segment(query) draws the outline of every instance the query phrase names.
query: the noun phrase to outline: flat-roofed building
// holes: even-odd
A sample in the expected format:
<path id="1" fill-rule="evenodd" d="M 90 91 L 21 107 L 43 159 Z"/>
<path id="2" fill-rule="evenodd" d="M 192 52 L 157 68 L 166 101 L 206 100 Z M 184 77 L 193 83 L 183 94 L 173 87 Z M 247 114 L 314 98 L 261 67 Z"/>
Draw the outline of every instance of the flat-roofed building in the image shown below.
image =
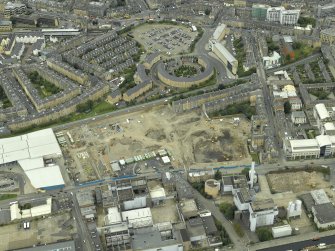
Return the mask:
<path id="1" fill-rule="evenodd" d="M 281 58 L 280 54 L 275 51 L 274 51 L 272 55 L 270 56 L 263 57 L 263 64 L 266 69 L 269 69 L 280 66 Z"/>
<path id="2" fill-rule="evenodd" d="M 219 24 L 215 30 L 213 34 L 213 39 L 217 41 L 218 42 L 219 42 L 224 39 L 225 35 L 227 35 L 229 31 L 228 30 L 227 26 L 226 25 L 222 23 L 223 24 Z"/>
<path id="3" fill-rule="evenodd" d="M 312 207 L 312 211 L 314 216 L 314 221 L 316 224 L 318 229 L 327 229 L 330 227 L 334 227 L 335 225 L 335 208 L 332 202 L 323 204 L 315 205 Z"/>
<path id="4" fill-rule="evenodd" d="M 313 115 L 316 120 L 317 124 L 317 128 L 318 127 L 321 132 L 322 130 L 323 125 L 325 122 L 329 122 L 331 121 L 331 117 L 325 105 L 326 104 L 321 103 L 320 104 L 316 104 L 313 109 Z"/>
<path id="5" fill-rule="evenodd" d="M 264 226 L 273 225 L 274 223 L 275 216 L 279 215 L 278 214 L 278 210 L 277 206 L 274 202 L 273 199 L 266 199 L 264 200 L 257 200 L 249 204 L 249 211 L 250 215 L 249 220 L 250 226 L 250 230 L 254 232 L 255 231 L 257 227 Z"/>
<path id="6" fill-rule="evenodd" d="M 266 17 L 267 21 L 274 22 L 279 22 L 280 20 L 280 16 L 282 11 L 286 9 L 283 7 L 272 7 L 267 9 L 267 15 Z"/>
<path id="7" fill-rule="evenodd" d="M 297 24 L 300 14 L 300 10 L 282 10 L 280 14 L 280 23 L 284 25 L 292 25 Z"/>
<path id="8" fill-rule="evenodd" d="M 228 69 L 230 71 L 235 75 L 237 74 L 238 62 L 238 61 L 222 44 L 214 41 L 214 43 L 212 46 L 212 50 L 217 57 L 223 62 Z"/>
<path id="9" fill-rule="evenodd" d="M 319 158 L 320 156 L 320 148 L 317 140 L 315 139 L 303 139 L 301 140 L 289 140 L 286 145 L 285 143 L 284 145 L 284 149 L 288 158 L 294 159 L 299 158 L 308 158 L 306 157 L 313 158 Z"/>

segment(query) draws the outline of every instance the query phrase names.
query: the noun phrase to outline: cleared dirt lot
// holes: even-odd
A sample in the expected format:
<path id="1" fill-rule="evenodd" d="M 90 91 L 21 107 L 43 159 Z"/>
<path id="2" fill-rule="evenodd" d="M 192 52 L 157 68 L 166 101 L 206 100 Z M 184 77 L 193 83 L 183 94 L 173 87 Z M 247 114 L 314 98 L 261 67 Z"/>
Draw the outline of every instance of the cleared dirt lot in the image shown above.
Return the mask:
<path id="1" fill-rule="evenodd" d="M 323 174 L 316 172 L 311 172 L 311 173 L 303 171 L 294 172 L 271 174 L 267 175 L 268 180 L 271 191 L 279 193 L 282 192 L 292 191 L 292 192 L 296 193 L 329 187 L 329 183 L 324 181 Z"/>
<path id="2" fill-rule="evenodd" d="M 72 129 L 70 132 L 76 143 L 68 148 L 69 155 L 77 165 L 77 172 L 86 172 L 84 162 L 90 161 L 90 165 L 95 171 L 97 177 L 105 177 L 112 174 L 110 162 L 145 154 L 154 151 L 156 152 L 161 149 L 166 149 L 171 155 L 172 164 L 176 167 L 191 166 L 206 166 L 210 163 L 217 165 L 228 164 L 232 161 L 236 161 L 247 164 L 251 162 L 246 145 L 250 129 L 250 125 L 249 121 L 242 119 L 238 128 L 232 123 L 234 118 L 226 118 L 207 121 L 202 115 L 195 112 L 180 115 L 176 115 L 167 105 L 147 111 L 129 114 L 97 122 L 92 121 L 91 123 Z M 87 151 L 89 157 L 84 160 L 82 157 L 78 159 L 78 152 L 82 153 Z M 83 174 L 81 181 L 87 177 L 93 178 L 92 173 Z"/>

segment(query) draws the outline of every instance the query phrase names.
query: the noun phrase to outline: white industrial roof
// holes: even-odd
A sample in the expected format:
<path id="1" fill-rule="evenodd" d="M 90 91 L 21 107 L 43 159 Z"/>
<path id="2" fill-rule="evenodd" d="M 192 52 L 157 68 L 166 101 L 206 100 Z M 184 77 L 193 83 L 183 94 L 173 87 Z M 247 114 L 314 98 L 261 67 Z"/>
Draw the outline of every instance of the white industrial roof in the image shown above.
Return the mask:
<path id="1" fill-rule="evenodd" d="M 220 37 L 223 31 L 225 30 L 226 26 L 225 24 L 220 24 L 215 30 L 213 34 L 213 38 L 216 40 L 218 40 Z"/>
<path id="2" fill-rule="evenodd" d="M 163 156 L 162 159 L 163 163 L 166 164 L 171 162 L 168 156 Z"/>
<path id="3" fill-rule="evenodd" d="M 306 151 L 306 149 L 313 150 L 319 150 L 319 145 L 317 140 L 315 139 L 303 139 L 299 140 L 291 140 L 289 141 L 292 149 L 292 151 L 297 152 L 302 151 Z"/>
<path id="4" fill-rule="evenodd" d="M 231 62 L 236 62 L 237 60 L 221 43 L 215 43 L 213 46 L 217 48 L 220 52 L 221 53 L 224 55 L 228 62 L 233 63 Z"/>
<path id="5" fill-rule="evenodd" d="M 105 223 L 108 225 L 120 223 L 122 222 L 121 215 L 121 214 L 118 209 L 117 207 L 111 207 L 113 208 L 108 208 L 108 214 L 106 216 Z"/>
<path id="6" fill-rule="evenodd" d="M 325 104 L 321 103 L 320 104 L 316 104 L 315 107 L 316 110 L 318 114 L 320 119 L 322 120 L 330 117 L 330 116 L 326 108 Z"/>
<path id="7" fill-rule="evenodd" d="M 166 194 L 164 188 L 160 187 L 161 188 L 158 188 L 150 190 L 150 196 L 152 199 L 159 198 L 165 198 L 166 196 Z"/>
<path id="8" fill-rule="evenodd" d="M 61 156 L 62 153 L 55 136 L 51 128 L 49 128 L 19 136 L 8 138 L 0 139 L 0 164 L 4 164 L 7 163 L 26 159 L 44 157 L 52 155 Z"/>
<path id="9" fill-rule="evenodd" d="M 322 147 L 327 145 L 331 145 L 332 143 L 330 139 L 329 135 L 318 135 L 320 136 L 316 136 L 316 139 L 319 145 L 319 147 Z"/>
<path id="10" fill-rule="evenodd" d="M 331 202 L 328 197 L 324 190 L 325 189 L 317 189 L 319 190 L 314 190 L 310 192 L 312 197 L 313 197 L 314 201 L 316 205 L 321 204 L 325 204 Z"/>
<path id="11" fill-rule="evenodd" d="M 333 122 L 328 122 L 324 124 L 324 126 L 325 130 L 335 130 L 335 126 Z"/>
<path id="12" fill-rule="evenodd" d="M 26 171 L 38 168 L 44 167 L 44 163 L 43 158 L 33 158 L 35 159 L 31 159 L 19 160 L 18 162 L 20 166 L 21 166 L 24 171 Z"/>
<path id="13" fill-rule="evenodd" d="M 123 211 L 122 213 L 122 217 L 123 221 L 126 221 L 127 219 L 127 217 L 129 221 L 137 219 L 146 218 L 150 218 L 152 217 L 151 210 L 149 207 L 145 207 L 147 208 L 133 209 L 135 210 Z"/>
<path id="14" fill-rule="evenodd" d="M 55 165 L 54 166 L 44 167 L 32 169 L 25 172 L 29 179 L 32 185 L 36 188 L 42 188 L 56 186 L 60 185 L 64 185 L 64 182 L 59 166 Z"/>

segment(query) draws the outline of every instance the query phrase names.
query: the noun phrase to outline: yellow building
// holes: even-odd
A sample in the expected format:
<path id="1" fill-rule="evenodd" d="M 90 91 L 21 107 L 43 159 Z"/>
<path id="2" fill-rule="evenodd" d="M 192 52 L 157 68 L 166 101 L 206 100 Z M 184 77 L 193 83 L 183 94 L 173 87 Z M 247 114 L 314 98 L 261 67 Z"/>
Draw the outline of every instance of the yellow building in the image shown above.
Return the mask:
<path id="1" fill-rule="evenodd" d="M 2 20 L 0 22 L 0 32 L 5 31 L 11 31 L 12 29 L 12 21 L 8 21 Z"/>
<path id="2" fill-rule="evenodd" d="M 128 90 L 123 94 L 123 100 L 128 102 L 133 100 L 151 89 L 153 86 L 151 81 L 149 80 L 150 81 L 143 82 Z"/>
<path id="3" fill-rule="evenodd" d="M 246 7 L 246 0 L 234 0 L 234 6 L 237 7 Z"/>
<path id="4" fill-rule="evenodd" d="M 327 28 L 329 29 L 322 30 L 320 34 L 320 39 L 322 43 L 331 44 L 333 44 L 335 40 L 335 29 L 333 28 Z"/>
<path id="5" fill-rule="evenodd" d="M 106 101 L 111 104 L 115 104 L 119 102 L 122 98 L 122 92 L 121 94 L 120 90 L 116 90 L 112 92 L 107 96 Z"/>

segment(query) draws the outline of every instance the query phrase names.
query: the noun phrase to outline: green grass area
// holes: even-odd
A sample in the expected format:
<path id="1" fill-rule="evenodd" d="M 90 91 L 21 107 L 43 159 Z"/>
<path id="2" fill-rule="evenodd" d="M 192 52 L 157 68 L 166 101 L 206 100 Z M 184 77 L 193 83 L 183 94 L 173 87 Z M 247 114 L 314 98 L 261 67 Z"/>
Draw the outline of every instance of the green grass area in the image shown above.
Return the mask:
<path id="1" fill-rule="evenodd" d="M 261 242 L 268 241 L 273 239 L 271 230 L 269 228 L 265 227 L 261 227 L 256 229 L 256 233 L 258 237 Z"/>
<path id="2" fill-rule="evenodd" d="M 222 245 L 224 246 L 229 245 L 232 243 L 227 232 L 219 220 L 217 220 L 214 216 L 214 221 L 217 228 L 222 241 Z"/>
<path id="3" fill-rule="evenodd" d="M 174 70 L 174 73 L 176 77 L 186 77 L 195 76 L 193 75 L 197 74 L 197 70 L 194 66 L 186 65 L 181 65 L 181 66 Z"/>
<path id="4" fill-rule="evenodd" d="M 241 102 L 243 103 L 238 103 L 229 105 L 224 109 L 214 112 L 208 116 L 212 117 L 216 117 L 221 116 L 232 115 L 242 113 L 249 119 L 251 119 L 251 116 L 256 114 L 256 110 L 255 107 L 251 107 L 250 104 L 250 102 Z"/>
<path id="5" fill-rule="evenodd" d="M 310 63 L 310 66 L 313 73 L 315 77 L 315 81 L 313 81 L 317 83 L 321 83 L 325 82 L 325 80 L 322 73 L 317 61 L 314 61 Z"/>
<path id="6" fill-rule="evenodd" d="M 246 53 L 244 50 L 244 46 L 243 42 L 242 37 L 239 38 L 234 40 L 233 44 L 236 51 L 236 58 L 238 61 L 238 65 L 237 74 L 239 77 L 243 77 L 248 76 L 256 72 L 256 68 L 252 68 L 246 71 L 243 68 L 243 63 L 246 59 Z"/>
<path id="7" fill-rule="evenodd" d="M 238 223 L 234 223 L 233 226 L 235 231 L 239 237 L 243 237 L 244 236 L 244 232 L 241 225 Z"/>
<path id="8" fill-rule="evenodd" d="M 269 53 L 272 53 L 273 51 L 277 51 L 279 50 L 279 46 L 273 41 L 271 37 L 267 37 L 269 38 L 266 38 L 266 40 L 268 48 Z"/>
<path id="9" fill-rule="evenodd" d="M 315 96 L 316 98 L 317 96 L 317 100 L 324 100 L 328 99 L 328 97 L 330 94 L 331 93 L 324 90 L 309 90 L 309 93 Z"/>
<path id="10" fill-rule="evenodd" d="M 0 201 L 3 200 L 12 199 L 17 197 L 17 194 L 0 194 Z"/>
<path id="11" fill-rule="evenodd" d="M 308 138 L 309 139 L 314 139 L 317 135 L 315 130 L 307 130 L 305 131 Z"/>
<path id="12" fill-rule="evenodd" d="M 219 205 L 219 208 L 221 212 L 225 217 L 226 218 L 229 220 L 233 220 L 234 218 L 234 213 L 236 209 L 237 211 L 237 209 L 234 204 L 229 203 L 225 202 L 224 202 Z"/>
<path id="13" fill-rule="evenodd" d="M 39 96 L 43 98 L 48 97 L 61 91 L 62 89 L 56 86 L 52 83 L 46 80 L 39 75 L 37 71 L 33 71 L 28 74 L 28 78 L 29 78 L 33 85 L 38 91 Z"/>
<path id="14" fill-rule="evenodd" d="M 299 42 L 295 42 L 293 45 L 294 52 L 295 56 L 295 60 L 299 60 L 310 55 L 317 50 L 319 49 L 315 48 L 314 48 L 306 44 Z"/>
<path id="15" fill-rule="evenodd" d="M 123 93 L 135 86 L 136 86 L 135 82 L 134 81 L 134 75 L 136 71 L 136 67 L 135 65 L 127 69 L 125 69 L 121 75 L 121 77 L 122 75 L 125 79 L 121 85 L 120 84 L 120 88 L 119 86 L 121 92 Z"/>
<path id="16" fill-rule="evenodd" d="M 250 153 L 250 155 L 252 159 L 252 161 L 253 161 L 257 164 L 261 163 L 260 162 L 259 155 L 258 153 Z"/>
<path id="17" fill-rule="evenodd" d="M 308 25 L 312 25 L 312 27 L 315 27 L 316 23 L 316 19 L 311 17 L 306 17 L 300 16 L 298 20 L 298 24 L 302 27 L 306 27 Z"/>
<path id="18" fill-rule="evenodd" d="M 0 87 L 0 108 L 4 108 L 3 109 L 13 106 L 12 105 L 5 92 L 1 86 Z"/>

